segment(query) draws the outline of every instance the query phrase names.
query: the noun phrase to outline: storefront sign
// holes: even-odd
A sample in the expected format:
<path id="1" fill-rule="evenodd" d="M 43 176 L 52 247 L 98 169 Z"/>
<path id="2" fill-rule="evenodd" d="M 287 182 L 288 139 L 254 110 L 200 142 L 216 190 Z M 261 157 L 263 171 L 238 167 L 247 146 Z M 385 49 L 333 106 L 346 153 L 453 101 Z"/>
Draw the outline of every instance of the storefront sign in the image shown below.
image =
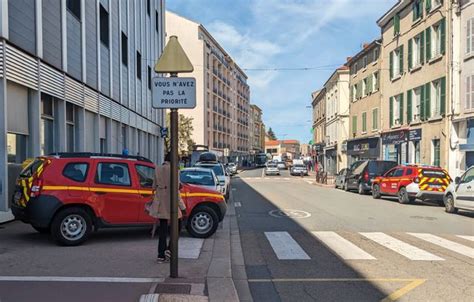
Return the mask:
<path id="1" fill-rule="evenodd" d="M 373 138 L 368 138 L 350 141 L 347 144 L 347 154 L 352 156 L 356 155 L 365 158 L 378 158 L 380 150 L 379 144 L 379 140 L 378 136 Z"/>
<path id="2" fill-rule="evenodd" d="M 395 145 L 400 144 L 407 141 L 407 131 L 405 130 L 399 130 L 401 131 L 396 131 L 382 134 L 382 144 L 386 145 L 387 144 L 393 144 Z"/>
<path id="3" fill-rule="evenodd" d="M 417 141 L 421 140 L 422 136 L 422 129 L 411 129 L 413 130 L 409 130 L 408 135 L 408 140 L 411 141 Z"/>

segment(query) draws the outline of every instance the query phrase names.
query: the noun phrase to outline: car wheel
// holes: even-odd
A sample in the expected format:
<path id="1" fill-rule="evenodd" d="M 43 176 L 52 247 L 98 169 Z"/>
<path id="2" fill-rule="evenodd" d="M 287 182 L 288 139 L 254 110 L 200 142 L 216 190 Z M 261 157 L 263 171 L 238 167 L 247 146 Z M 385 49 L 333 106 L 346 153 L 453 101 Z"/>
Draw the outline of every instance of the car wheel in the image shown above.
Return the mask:
<path id="1" fill-rule="evenodd" d="M 458 209 L 454 206 L 454 198 L 452 194 L 447 194 L 444 200 L 445 210 L 448 213 L 456 213 Z"/>
<path id="2" fill-rule="evenodd" d="M 372 193 L 372 197 L 375 199 L 379 199 L 381 198 L 380 187 L 378 184 L 376 184 L 373 186 Z"/>
<path id="3" fill-rule="evenodd" d="M 399 189 L 398 195 L 398 199 L 399 203 L 403 204 L 407 204 L 410 203 L 410 199 L 407 192 L 405 187 L 403 187 Z"/>
<path id="4" fill-rule="evenodd" d="M 195 209 L 194 209 L 190 217 L 188 218 L 186 227 L 191 236 L 197 238 L 207 238 L 214 234 L 217 229 L 219 221 L 218 217 L 214 210 L 209 207 L 205 206 L 199 206 Z"/>
<path id="5" fill-rule="evenodd" d="M 91 217 L 86 210 L 76 207 L 68 208 L 60 211 L 54 218 L 51 225 L 51 233 L 53 238 L 58 244 L 68 246 L 74 246 L 82 244 L 88 237 L 93 228 Z"/>
<path id="6" fill-rule="evenodd" d="M 46 227 L 42 227 L 32 226 L 36 231 L 42 234 L 49 234 L 50 232 L 50 228 Z"/>
<path id="7" fill-rule="evenodd" d="M 359 183 L 358 189 L 358 193 L 361 195 L 365 195 L 366 193 L 366 192 L 363 187 L 363 184 L 361 183 Z"/>

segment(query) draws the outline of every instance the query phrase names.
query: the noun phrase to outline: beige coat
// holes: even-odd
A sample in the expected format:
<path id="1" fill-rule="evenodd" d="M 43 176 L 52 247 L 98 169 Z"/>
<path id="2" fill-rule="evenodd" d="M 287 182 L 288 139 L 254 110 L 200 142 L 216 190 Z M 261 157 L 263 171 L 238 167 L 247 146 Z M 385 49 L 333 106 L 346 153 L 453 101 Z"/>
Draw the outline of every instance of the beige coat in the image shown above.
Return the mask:
<path id="1" fill-rule="evenodd" d="M 165 162 L 162 166 L 158 166 L 155 171 L 155 176 L 154 183 L 155 193 L 152 204 L 149 209 L 149 215 L 158 219 L 170 219 L 170 196 L 171 198 L 170 189 L 170 166 L 168 162 Z M 180 196 L 178 199 L 178 207 L 182 210 L 186 209 L 186 208 Z M 178 218 L 182 217 L 181 211 L 178 211 Z"/>

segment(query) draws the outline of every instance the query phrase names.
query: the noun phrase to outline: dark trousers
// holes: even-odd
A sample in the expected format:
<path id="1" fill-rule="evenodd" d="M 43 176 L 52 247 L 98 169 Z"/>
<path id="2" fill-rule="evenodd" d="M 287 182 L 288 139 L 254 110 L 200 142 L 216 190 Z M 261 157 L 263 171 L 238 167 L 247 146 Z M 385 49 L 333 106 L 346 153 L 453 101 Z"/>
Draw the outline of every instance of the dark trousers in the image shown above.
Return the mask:
<path id="1" fill-rule="evenodd" d="M 168 220 L 166 219 L 159 219 L 160 224 L 159 227 L 158 253 L 158 257 L 163 258 L 165 257 L 165 250 L 169 249 L 168 241 L 167 239 L 169 231 L 168 224 Z"/>

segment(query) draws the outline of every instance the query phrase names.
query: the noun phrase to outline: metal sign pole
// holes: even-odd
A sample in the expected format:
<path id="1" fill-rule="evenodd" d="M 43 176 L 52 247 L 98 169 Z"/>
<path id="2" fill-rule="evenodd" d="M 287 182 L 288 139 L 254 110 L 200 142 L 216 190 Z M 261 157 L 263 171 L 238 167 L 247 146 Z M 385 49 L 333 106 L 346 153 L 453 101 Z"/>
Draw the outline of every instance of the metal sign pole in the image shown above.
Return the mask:
<path id="1" fill-rule="evenodd" d="M 170 189 L 171 193 L 170 204 L 170 249 L 171 253 L 170 270 L 170 278 L 178 278 L 178 239 L 179 235 L 178 218 L 178 200 L 179 196 L 178 173 L 178 118 L 179 120 L 178 109 L 171 109 L 170 118 L 170 146 L 171 158 Z M 177 73 L 171 73 L 170 77 L 177 77 Z"/>

